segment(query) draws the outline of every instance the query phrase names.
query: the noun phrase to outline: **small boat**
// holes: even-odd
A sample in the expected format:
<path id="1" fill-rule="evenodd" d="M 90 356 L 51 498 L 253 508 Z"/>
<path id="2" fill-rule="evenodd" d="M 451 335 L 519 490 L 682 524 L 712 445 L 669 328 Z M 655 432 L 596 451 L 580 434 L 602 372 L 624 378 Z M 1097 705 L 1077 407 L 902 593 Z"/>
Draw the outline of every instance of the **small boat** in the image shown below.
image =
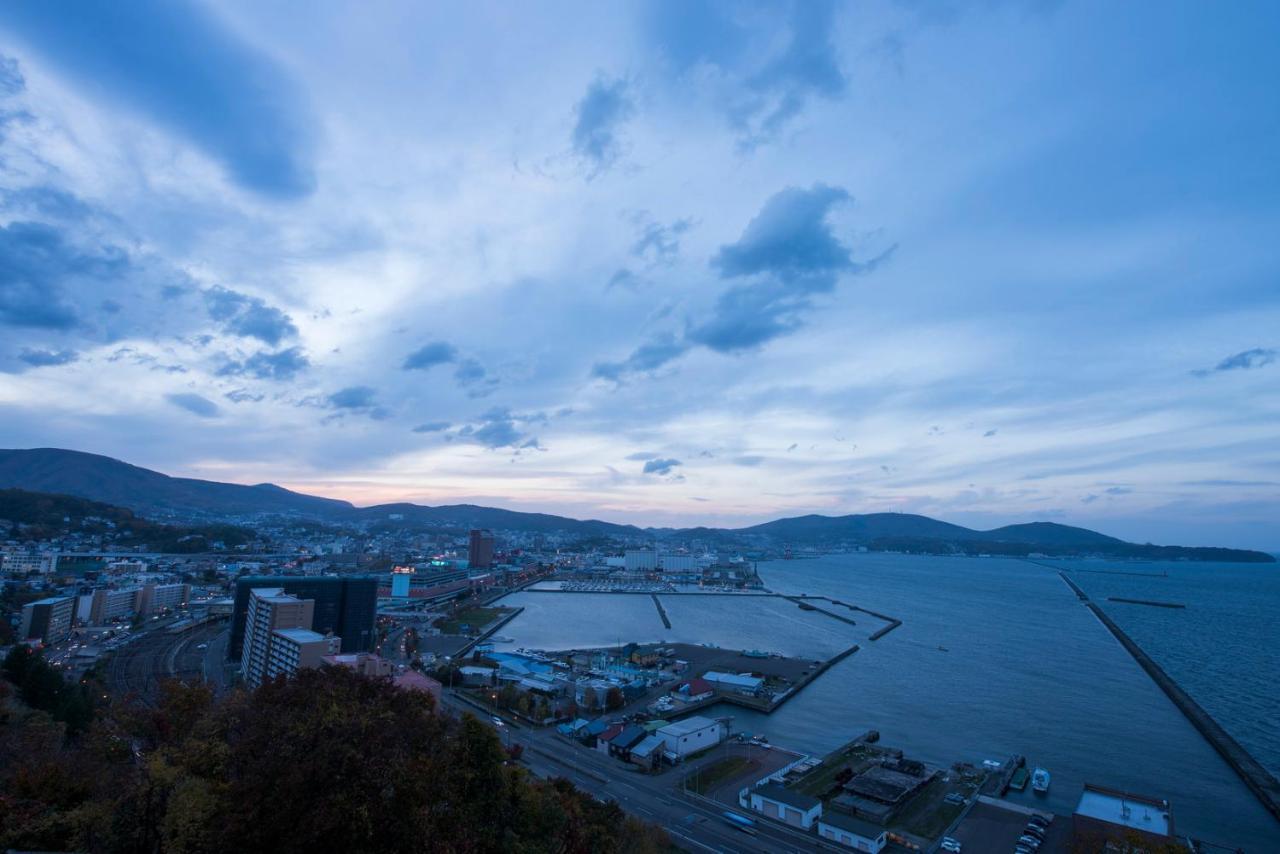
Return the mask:
<path id="1" fill-rule="evenodd" d="M 493 642 L 500 643 L 510 643 L 515 642 L 513 638 L 498 635 L 494 635 L 489 640 Z"/>
<path id="2" fill-rule="evenodd" d="M 1034 771 L 1032 777 L 1032 788 L 1034 792 L 1042 794 L 1048 791 L 1050 784 L 1050 774 L 1045 768 L 1037 767 Z"/>
<path id="3" fill-rule="evenodd" d="M 1023 791 L 1027 787 L 1029 775 L 1025 768 L 1019 768 L 1013 773 L 1009 783 L 1009 788 L 1018 791 Z"/>

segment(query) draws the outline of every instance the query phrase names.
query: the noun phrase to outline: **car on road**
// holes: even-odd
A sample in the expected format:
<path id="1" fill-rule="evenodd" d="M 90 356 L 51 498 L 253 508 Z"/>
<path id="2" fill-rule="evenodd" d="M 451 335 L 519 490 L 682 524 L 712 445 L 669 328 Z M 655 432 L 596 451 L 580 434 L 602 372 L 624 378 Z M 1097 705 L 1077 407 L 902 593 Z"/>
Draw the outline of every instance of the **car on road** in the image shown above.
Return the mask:
<path id="1" fill-rule="evenodd" d="M 208 648 L 208 643 L 201 643 L 196 646 L 196 649 L 200 650 L 204 650 Z"/>
<path id="2" fill-rule="evenodd" d="M 491 716 L 491 720 L 496 727 L 502 727 L 506 725 L 502 719 L 495 715 L 496 716 Z"/>
<path id="3" fill-rule="evenodd" d="M 957 840 L 951 837 L 944 837 L 940 844 L 940 848 L 945 851 L 957 854 L 962 851 L 962 844 Z"/>

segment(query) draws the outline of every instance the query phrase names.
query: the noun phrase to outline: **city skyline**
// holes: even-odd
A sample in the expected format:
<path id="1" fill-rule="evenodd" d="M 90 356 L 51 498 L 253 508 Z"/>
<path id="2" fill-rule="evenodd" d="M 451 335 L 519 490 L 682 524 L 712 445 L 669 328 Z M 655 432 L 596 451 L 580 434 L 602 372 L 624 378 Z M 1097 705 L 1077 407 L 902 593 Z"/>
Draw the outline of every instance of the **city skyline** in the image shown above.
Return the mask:
<path id="1" fill-rule="evenodd" d="M 1139 541 L 1280 549 L 1278 261 L 1269 243 L 1277 223 L 1276 9 L 1267 5 L 1126 7 L 1085 3 L 957 5 L 697 4 L 453 8 L 308 6 L 138 2 L 80 9 L 74 20 L 45 5 L 11 4 L 0 11 L 0 164 L 0 404 L 7 447 L 54 446 L 99 453 L 174 475 L 285 487 L 355 502 L 473 503 L 656 526 L 740 526 L 783 516 L 908 511 L 980 528 L 1043 518 Z"/>

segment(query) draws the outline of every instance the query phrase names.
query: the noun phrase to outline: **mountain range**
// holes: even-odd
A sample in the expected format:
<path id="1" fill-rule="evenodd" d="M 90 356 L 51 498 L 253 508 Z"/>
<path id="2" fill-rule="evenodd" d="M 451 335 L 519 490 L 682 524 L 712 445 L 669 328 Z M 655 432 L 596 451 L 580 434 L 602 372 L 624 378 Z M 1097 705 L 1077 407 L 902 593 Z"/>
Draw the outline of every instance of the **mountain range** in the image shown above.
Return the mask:
<path id="1" fill-rule="evenodd" d="M 462 530 L 477 528 L 535 533 L 561 533 L 582 538 L 663 539 L 699 539 L 714 542 L 763 546 L 828 546 L 855 543 L 882 550 L 1008 554 L 1044 553 L 1054 555 L 1096 554 L 1121 557 L 1271 562 L 1273 556 L 1245 550 L 1132 544 L 1091 530 L 1047 522 L 1015 524 L 983 532 L 914 514 L 882 513 L 837 516 L 809 515 L 780 519 L 739 529 L 700 528 L 656 529 L 464 504 L 433 506 L 399 503 L 359 508 L 349 502 L 303 494 L 271 484 L 244 485 L 170 476 L 104 456 L 55 448 L 0 450 L 0 487 L 69 495 L 123 507 L 156 520 L 240 522 L 257 517 L 289 517 L 338 525 L 379 523 Z"/>

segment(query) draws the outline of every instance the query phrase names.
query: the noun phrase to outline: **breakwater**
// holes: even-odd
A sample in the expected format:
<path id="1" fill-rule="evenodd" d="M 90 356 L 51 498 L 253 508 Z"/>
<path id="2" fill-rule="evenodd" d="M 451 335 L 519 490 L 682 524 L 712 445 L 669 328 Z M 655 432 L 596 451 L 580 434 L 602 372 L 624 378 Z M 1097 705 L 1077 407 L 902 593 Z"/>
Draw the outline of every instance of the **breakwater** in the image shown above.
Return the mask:
<path id="1" fill-rule="evenodd" d="M 469 654 L 475 646 L 485 641 L 505 625 L 510 622 L 522 613 L 524 609 L 523 607 L 517 607 L 509 614 L 505 616 L 493 624 L 481 634 L 467 643 L 454 654 L 454 658 L 462 658 Z"/>
<path id="2" fill-rule="evenodd" d="M 656 594 L 650 594 L 655 605 L 661 620 L 663 623 L 666 629 L 671 629 L 672 625 L 664 607 Z"/>
<path id="3" fill-rule="evenodd" d="M 1276 819 L 1280 821 L 1280 782 L 1228 733 L 1217 722 L 1201 705 L 1184 690 L 1072 581 L 1060 573 L 1095 616 L 1112 634 L 1234 771 L 1265 807 Z"/>
<path id="4" fill-rule="evenodd" d="M 1173 609 L 1186 609 L 1186 604 L 1137 599 L 1118 597 L 1108 597 L 1108 601 L 1120 603 L 1132 604 Z"/>

